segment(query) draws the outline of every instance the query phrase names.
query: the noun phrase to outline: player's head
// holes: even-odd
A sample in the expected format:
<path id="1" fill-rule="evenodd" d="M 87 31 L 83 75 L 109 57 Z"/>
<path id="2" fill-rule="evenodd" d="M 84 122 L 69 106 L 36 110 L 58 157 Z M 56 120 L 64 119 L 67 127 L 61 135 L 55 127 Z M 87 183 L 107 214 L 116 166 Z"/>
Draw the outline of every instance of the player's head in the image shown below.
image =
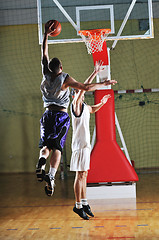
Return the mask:
<path id="1" fill-rule="evenodd" d="M 74 96 L 80 91 L 77 89 L 72 88 L 70 93 L 72 98 L 76 97 Z"/>
<path id="2" fill-rule="evenodd" d="M 49 65 L 49 69 L 55 74 L 57 74 L 62 71 L 62 65 L 61 61 L 57 58 L 54 58 L 50 60 Z"/>

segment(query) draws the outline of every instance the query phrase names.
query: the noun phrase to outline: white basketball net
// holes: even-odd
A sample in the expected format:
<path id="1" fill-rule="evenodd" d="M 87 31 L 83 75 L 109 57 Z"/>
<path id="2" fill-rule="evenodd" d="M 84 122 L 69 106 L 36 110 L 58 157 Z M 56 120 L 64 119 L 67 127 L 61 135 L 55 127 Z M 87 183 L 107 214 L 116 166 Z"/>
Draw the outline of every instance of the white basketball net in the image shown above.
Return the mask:
<path id="1" fill-rule="evenodd" d="M 110 31 L 108 28 L 109 31 L 107 31 L 104 29 L 100 31 L 100 34 L 95 32 L 93 34 L 88 30 L 86 30 L 83 34 L 83 31 L 79 31 L 79 33 L 85 43 L 85 44 L 87 48 L 88 54 L 90 54 L 96 52 L 100 52 L 102 51 L 103 43 L 108 35 Z"/>

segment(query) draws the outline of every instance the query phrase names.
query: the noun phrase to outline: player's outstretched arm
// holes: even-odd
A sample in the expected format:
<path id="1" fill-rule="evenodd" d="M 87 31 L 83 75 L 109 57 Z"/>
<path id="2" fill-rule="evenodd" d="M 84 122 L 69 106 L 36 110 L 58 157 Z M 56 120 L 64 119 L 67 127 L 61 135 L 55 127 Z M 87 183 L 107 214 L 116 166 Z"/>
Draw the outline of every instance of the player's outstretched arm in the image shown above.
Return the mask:
<path id="1" fill-rule="evenodd" d="M 100 103 L 96 104 L 97 105 L 88 106 L 90 113 L 94 113 L 98 111 L 105 103 L 106 105 L 106 103 L 111 96 L 112 95 L 108 94 L 106 95 L 101 99 Z"/>
<path id="2" fill-rule="evenodd" d="M 102 68 L 101 68 L 103 63 L 102 62 L 100 59 L 98 62 L 97 60 L 94 68 L 94 70 L 90 76 L 85 80 L 84 84 L 87 84 L 92 83 L 92 82 L 98 73 L 104 69 Z"/>
<path id="3" fill-rule="evenodd" d="M 84 84 L 88 84 L 92 83 L 92 82 L 99 72 L 103 70 L 101 67 L 103 63 L 102 62 L 100 59 L 98 62 L 97 60 L 94 68 L 94 70 L 90 76 L 85 80 Z M 85 92 L 85 90 L 81 90 L 79 94 L 78 95 L 77 101 L 80 101 L 82 99 Z"/>
<path id="4" fill-rule="evenodd" d="M 109 85 L 114 85 L 118 82 L 115 80 L 106 80 L 103 82 L 97 83 L 93 83 L 87 84 L 81 83 L 72 78 L 73 77 L 68 76 L 65 81 L 64 84 L 63 84 L 61 89 L 64 90 L 68 87 L 70 87 L 81 90 L 88 91 L 93 91 L 102 87 Z"/>
<path id="5" fill-rule="evenodd" d="M 45 57 L 49 60 L 48 49 L 48 43 L 47 45 L 48 36 L 50 33 L 54 31 L 53 29 L 52 31 L 54 23 L 51 22 L 53 21 L 50 21 L 46 23 L 45 26 L 45 30 L 43 38 L 42 49 L 42 57 L 46 56 Z"/>
<path id="6" fill-rule="evenodd" d="M 50 24 L 48 21 L 45 25 L 45 31 L 43 36 L 42 49 L 41 48 L 42 54 L 42 59 L 43 73 L 45 74 L 48 69 L 49 56 L 48 51 L 48 44 L 47 42 L 49 33 L 53 32 L 55 30 L 52 30 L 52 28 L 54 24 L 53 22 L 52 24 L 50 20 Z"/>

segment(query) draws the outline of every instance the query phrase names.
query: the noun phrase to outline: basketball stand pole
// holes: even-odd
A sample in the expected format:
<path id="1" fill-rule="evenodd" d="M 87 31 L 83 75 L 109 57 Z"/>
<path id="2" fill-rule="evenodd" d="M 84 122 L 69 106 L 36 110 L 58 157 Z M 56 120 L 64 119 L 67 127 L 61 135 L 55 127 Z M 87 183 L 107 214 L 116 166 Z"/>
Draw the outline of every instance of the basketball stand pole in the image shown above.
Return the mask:
<path id="1" fill-rule="evenodd" d="M 93 186 L 93 185 L 88 184 L 87 187 L 87 198 L 92 207 L 96 210 L 101 210 L 101 206 L 103 206 L 109 202 L 109 200 L 115 199 L 113 201 L 117 200 L 117 202 L 122 201 L 120 202 L 124 204 L 123 206 L 131 207 L 132 208 L 136 208 L 136 183 L 134 182 L 128 183 L 118 182 L 114 182 L 110 183 L 107 182 L 103 183 L 98 183 Z M 123 150 L 127 159 L 131 165 L 132 165 L 128 151 L 120 126 L 116 113 L 114 113 L 115 115 L 115 124 L 117 128 L 122 145 L 121 151 L 122 150 Z M 111 79 L 110 68 L 110 50 L 111 49 L 107 48 L 108 54 L 108 65 L 104 66 L 104 70 L 102 72 L 102 76 L 101 74 L 97 75 L 96 81 L 99 82 L 102 78 L 106 78 Z M 95 142 L 96 136 L 96 127 L 94 130 L 91 146 L 93 148 Z M 111 89 L 111 86 L 107 86 L 109 87 L 105 87 L 105 89 Z"/>

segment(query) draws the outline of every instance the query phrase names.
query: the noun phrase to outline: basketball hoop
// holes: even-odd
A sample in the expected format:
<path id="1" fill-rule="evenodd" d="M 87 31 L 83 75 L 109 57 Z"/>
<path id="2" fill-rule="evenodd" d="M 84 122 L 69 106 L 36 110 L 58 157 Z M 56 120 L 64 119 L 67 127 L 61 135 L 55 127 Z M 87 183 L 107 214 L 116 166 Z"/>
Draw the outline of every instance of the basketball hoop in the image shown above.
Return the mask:
<path id="1" fill-rule="evenodd" d="M 85 44 L 87 48 L 88 54 L 90 54 L 96 52 L 100 52 L 102 51 L 103 43 L 108 35 L 110 33 L 111 29 L 92 29 L 90 30 L 81 30 L 80 29 L 79 34 L 82 38 L 85 43 Z"/>

